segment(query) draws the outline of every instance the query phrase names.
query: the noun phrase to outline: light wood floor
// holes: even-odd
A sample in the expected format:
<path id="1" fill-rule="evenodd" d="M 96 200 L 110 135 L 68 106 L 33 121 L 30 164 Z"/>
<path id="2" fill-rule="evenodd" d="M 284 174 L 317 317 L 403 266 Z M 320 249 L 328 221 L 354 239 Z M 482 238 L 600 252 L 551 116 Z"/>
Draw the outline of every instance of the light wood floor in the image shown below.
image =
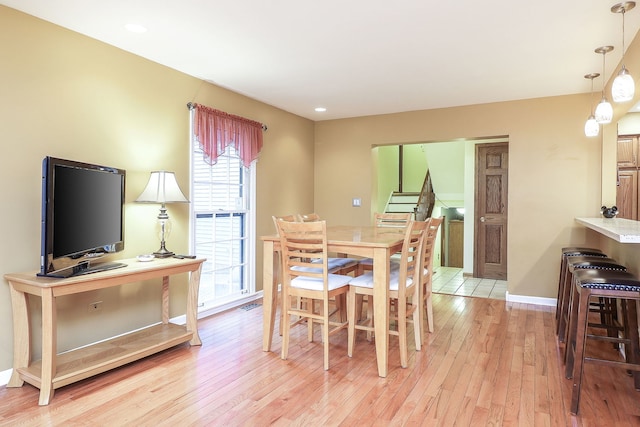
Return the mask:
<path id="1" fill-rule="evenodd" d="M 434 298 L 436 329 L 421 352 L 412 351 L 409 369 L 400 369 L 396 338 L 391 336 L 390 371 L 387 378 L 379 378 L 375 367 L 374 346 L 360 335 L 352 360 L 346 356 L 346 331 L 331 338 L 331 369 L 326 373 L 322 368 L 322 347 L 320 343 L 307 343 L 305 327 L 294 328 L 289 360 L 283 361 L 279 358 L 280 338 L 276 336 L 273 353 L 261 351 L 262 306 L 250 310 L 236 309 L 200 321 L 199 325 L 203 346 L 191 348 L 183 345 L 96 377 L 57 390 L 51 404 L 43 407 L 37 406 L 38 390 L 28 385 L 18 389 L 0 387 L 0 425 L 189 426 L 286 426 L 435 425 L 608 426 L 640 425 L 640 392 L 634 391 L 631 379 L 622 371 L 587 364 L 580 417 L 571 417 L 569 411 L 571 383 L 564 378 L 554 331 L 554 310 L 548 307 L 507 303 L 502 300 L 453 296 L 437 294 Z"/>

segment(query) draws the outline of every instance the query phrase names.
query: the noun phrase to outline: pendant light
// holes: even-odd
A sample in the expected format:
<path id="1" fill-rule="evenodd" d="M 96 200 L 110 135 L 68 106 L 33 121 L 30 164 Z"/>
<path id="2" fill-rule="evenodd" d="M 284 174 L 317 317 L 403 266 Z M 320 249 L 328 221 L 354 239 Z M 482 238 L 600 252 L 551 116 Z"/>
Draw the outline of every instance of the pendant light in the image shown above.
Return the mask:
<path id="1" fill-rule="evenodd" d="M 612 97 L 613 101 L 618 103 L 632 100 L 635 93 L 635 86 L 634 81 L 625 66 L 624 61 L 625 48 L 624 37 L 624 16 L 626 12 L 634 8 L 636 3 L 632 0 L 631 1 L 619 3 L 611 7 L 611 12 L 622 14 L 622 66 L 612 85 Z"/>
<path id="2" fill-rule="evenodd" d="M 591 73 L 584 76 L 587 79 L 591 80 L 590 103 L 590 115 L 587 120 L 584 127 L 585 135 L 588 137 L 594 137 L 598 136 L 600 124 L 597 122 L 593 113 L 592 99 L 593 89 L 593 79 L 601 75 L 598 73 Z"/>
<path id="3" fill-rule="evenodd" d="M 595 112 L 595 117 L 596 121 L 600 124 L 607 124 L 612 121 L 613 113 L 613 109 L 611 105 L 606 98 L 605 91 L 605 77 L 605 55 L 614 49 L 613 46 L 603 46 L 596 49 L 595 48 L 595 52 L 603 55 L 603 70 L 602 74 L 603 78 L 602 91 L 602 98 L 600 102 L 597 106 Z"/>

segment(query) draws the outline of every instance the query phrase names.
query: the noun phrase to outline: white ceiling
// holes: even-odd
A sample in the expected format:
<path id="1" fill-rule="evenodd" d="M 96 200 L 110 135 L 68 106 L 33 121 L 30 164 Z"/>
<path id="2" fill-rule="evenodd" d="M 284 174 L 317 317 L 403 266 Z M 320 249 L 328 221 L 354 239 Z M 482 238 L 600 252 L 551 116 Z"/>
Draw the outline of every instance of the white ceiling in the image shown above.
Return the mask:
<path id="1" fill-rule="evenodd" d="M 621 58 L 622 16 L 609 11 L 616 1 L 588 0 L 538 0 L 534 1 L 476 0 L 441 1 L 427 0 L 327 0 L 321 1 L 295 0 L 0 0 L 0 3 L 105 42 L 167 66 L 307 118 L 321 120 L 588 92 L 591 84 L 582 76 L 591 72 L 602 72 L 602 56 L 593 52 L 601 45 L 613 45 L 616 49 L 606 56 L 608 80 Z M 640 6 L 625 14 L 626 42 L 627 47 L 640 27 Z M 149 30 L 141 35 L 129 32 L 123 27 L 128 23 L 142 24 Z M 326 113 L 315 113 L 315 106 L 327 107 Z M 633 73 L 640 65 L 626 63 Z M 602 78 L 594 81 L 597 91 L 601 88 Z"/>

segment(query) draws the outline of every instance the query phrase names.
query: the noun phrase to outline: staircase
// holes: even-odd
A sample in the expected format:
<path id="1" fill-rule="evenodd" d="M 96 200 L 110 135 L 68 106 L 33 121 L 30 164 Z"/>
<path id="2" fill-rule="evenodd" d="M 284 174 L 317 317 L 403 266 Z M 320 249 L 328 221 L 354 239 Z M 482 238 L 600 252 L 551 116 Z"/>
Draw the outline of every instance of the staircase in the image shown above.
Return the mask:
<path id="1" fill-rule="evenodd" d="M 416 192 L 393 192 L 390 197 L 386 207 L 385 212 L 390 213 L 409 213 L 414 214 L 420 195 L 420 193 Z"/>
<path id="2" fill-rule="evenodd" d="M 385 212 L 390 213 L 412 213 L 414 220 L 420 221 L 424 221 L 431 216 L 435 202 L 435 194 L 433 190 L 429 169 L 427 171 L 421 192 L 393 192 L 390 197 L 386 207 Z"/>

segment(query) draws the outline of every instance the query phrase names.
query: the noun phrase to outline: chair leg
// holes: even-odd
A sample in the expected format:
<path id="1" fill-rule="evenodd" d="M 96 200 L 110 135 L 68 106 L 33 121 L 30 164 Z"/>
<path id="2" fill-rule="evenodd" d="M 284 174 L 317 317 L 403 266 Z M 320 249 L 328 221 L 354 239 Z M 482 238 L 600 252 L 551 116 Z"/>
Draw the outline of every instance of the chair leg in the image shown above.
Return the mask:
<path id="1" fill-rule="evenodd" d="M 375 326 L 374 311 L 373 306 L 374 308 L 374 302 L 373 295 L 367 295 L 367 318 L 370 322 L 369 326 L 373 328 Z M 367 341 L 372 341 L 374 334 L 373 330 L 368 330 L 367 333 Z"/>
<path id="2" fill-rule="evenodd" d="M 347 303 L 348 325 L 348 344 L 347 353 L 348 357 L 352 357 L 355 341 L 356 311 L 356 301 L 358 297 L 362 300 L 362 295 L 356 295 L 354 290 L 350 289 L 347 296 Z"/>
<path id="3" fill-rule="evenodd" d="M 308 342 L 313 342 L 313 331 L 314 320 L 310 315 L 308 318 L 307 316 L 308 336 Z M 307 305 L 307 312 L 312 316 L 315 312 L 316 314 L 315 307 L 316 301 L 312 299 L 307 299 L 306 303 Z"/>
<path id="4" fill-rule="evenodd" d="M 346 294 L 342 294 L 337 296 L 336 295 L 335 302 L 337 311 L 339 316 L 339 321 L 344 323 L 347 319 L 346 300 Z"/>
<path id="5" fill-rule="evenodd" d="M 406 309 L 406 298 L 405 301 L 397 301 L 397 327 L 399 336 L 399 340 L 400 360 L 402 369 L 408 367 L 408 350 Z"/>
<path id="6" fill-rule="evenodd" d="M 329 306 L 328 301 L 322 301 L 323 318 L 324 316 L 323 323 L 322 336 L 324 355 L 324 370 L 329 370 L 329 334 L 330 330 L 329 319 Z"/>
<path id="7" fill-rule="evenodd" d="M 359 294 L 355 296 L 355 308 L 356 312 L 355 314 L 356 318 L 358 321 L 362 320 L 362 313 L 364 302 L 364 296 Z"/>
<path id="8" fill-rule="evenodd" d="M 422 347 L 423 341 L 423 332 L 420 324 L 422 320 L 423 322 L 424 317 L 423 313 L 419 309 L 417 306 L 412 315 L 413 318 L 414 332 L 416 351 L 420 351 Z"/>
<path id="9" fill-rule="evenodd" d="M 414 292 L 411 298 L 412 304 L 412 317 L 414 333 L 416 351 L 420 351 L 422 346 L 423 338 L 424 316 L 423 309 L 424 299 L 423 301 L 422 289 L 419 284 L 414 287 Z"/>
<path id="10" fill-rule="evenodd" d="M 289 343 L 290 331 L 290 316 L 288 312 L 291 303 L 290 298 L 288 293 L 283 288 L 282 306 L 282 310 L 284 313 L 281 320 L 282 343 L 281 350 L 281 359 L 286 360 L 288 356 Z"/>
<path id="11" fill-rule="evenodd" d="M 432 297 L 430 293 L 426 301 L 426 309 L 427 315 L 428 331 L 431 333 L 435 332 L 434 331 L 434 323 L 433 314 Z"/>

